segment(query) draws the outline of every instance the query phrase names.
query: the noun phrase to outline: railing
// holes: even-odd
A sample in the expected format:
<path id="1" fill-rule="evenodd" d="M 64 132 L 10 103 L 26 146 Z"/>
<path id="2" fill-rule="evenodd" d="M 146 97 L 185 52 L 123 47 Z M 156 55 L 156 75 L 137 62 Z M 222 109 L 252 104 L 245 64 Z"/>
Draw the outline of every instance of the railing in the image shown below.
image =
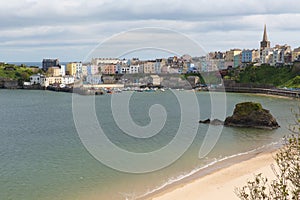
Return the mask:
<path id="1" fill-rule="evenodd" d="M 225 87 L 225 91 L 228 92 L 248 93 L 266 94 L 282 96 L 297 98 L 299 98 L 300 96 L 300 91 L 295 91 L 280 89 L 273 89 L 255 88 L 237 87 Z M 212 91 L 224 91 L 224 89 L 220 89 L 216 89 Z"/>

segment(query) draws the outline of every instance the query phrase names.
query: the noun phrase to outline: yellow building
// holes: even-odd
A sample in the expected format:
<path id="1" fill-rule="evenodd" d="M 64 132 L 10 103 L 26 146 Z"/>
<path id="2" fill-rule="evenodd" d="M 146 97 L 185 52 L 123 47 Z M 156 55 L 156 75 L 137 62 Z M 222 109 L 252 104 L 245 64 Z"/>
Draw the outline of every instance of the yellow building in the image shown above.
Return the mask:
<path id="1" fill-rule="evenodd" d="M 76 63 L 68 63 L 67 66 L 67 74 L 70 75 L 75 76 L 76 74 L 76 70 L 77 72 L 76 67 Z"/>
<path id="2" fill-rule="evenodd" d="M 50 76 L 54 77 L 59 76 L 61 76 L 61 69 L 58 67 L 49 67 L 47 71 L 47 75 Z"/>
<path id="3" fill-rule="evenodd" d="M 231 49 L 231 50 L 226 52 L 225 59 L 225 61 L 230 62 L 234 62 L 234 57 L 241 54 L 242 50 L 238 49 Z"/>
<path id="4" fill-rule="evenodd" d="M 49 85 L 60 84 L 62 83 L 62 77 L 47 77 L 47 80 Z"/>
<path id="5" fill-rule="evenodd" d="M 292 53 L 292 61 L 299 60 L 300 58 L 300 47 L 295 49 L 294 49 Z"/>
<path id="6" fill-rule="evenodd" d="M 67 74 L 72 76 L 76 76 L 78 77 L 82 75 L 82 63 L 80 62 L 70 62 L 72 63 L 68 63 L 67 66 Z"/>

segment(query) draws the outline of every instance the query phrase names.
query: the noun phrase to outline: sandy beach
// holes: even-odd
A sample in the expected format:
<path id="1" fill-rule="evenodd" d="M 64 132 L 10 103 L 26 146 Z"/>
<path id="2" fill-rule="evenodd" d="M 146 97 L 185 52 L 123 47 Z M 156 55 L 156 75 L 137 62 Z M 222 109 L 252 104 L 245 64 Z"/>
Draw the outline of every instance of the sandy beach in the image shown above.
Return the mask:
<path id="1" fill-rule="evenodd" d="M 263 173 L 263 175 L 269 178 L 275 178 L 270 165 L 274 162 L 273 157 L 276 152 L 258 154 L 256 157 L 250 159 L 219 170 L 211 174 L 209 174 L 203 177 L 189 182 L 169 190 L 163 192 L 149 199 L 156 200 L 214 200 L 216 199 L 229 200 L 240 199 L 235 195 L 234 190 L 235 188 L 244 186 L 248 180 L 253 180 L 255 174 Z"/>

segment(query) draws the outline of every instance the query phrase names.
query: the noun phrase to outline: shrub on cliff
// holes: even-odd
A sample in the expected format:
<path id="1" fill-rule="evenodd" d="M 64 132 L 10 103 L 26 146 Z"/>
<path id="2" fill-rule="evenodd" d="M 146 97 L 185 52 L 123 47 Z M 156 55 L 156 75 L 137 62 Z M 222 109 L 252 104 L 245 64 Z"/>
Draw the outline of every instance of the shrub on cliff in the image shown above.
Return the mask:
<path id="1" fill-rule="evenodd" d="M 248 181 L 246 185 L 241 188 L 236 188 L 235 192 L 238 197 L 242 200 L 300 200 L 300 138 L 298 133 L 299 131 L 299 125 L 294 130 L 294 135 L 287 137 L 285 141 L 285 145 L 281 148 L 274 158 L 276 165 L 272 167 L 274 173 L 277 179 L 270 181 L 261 174 L 256 175 L 254 181 Z"/>

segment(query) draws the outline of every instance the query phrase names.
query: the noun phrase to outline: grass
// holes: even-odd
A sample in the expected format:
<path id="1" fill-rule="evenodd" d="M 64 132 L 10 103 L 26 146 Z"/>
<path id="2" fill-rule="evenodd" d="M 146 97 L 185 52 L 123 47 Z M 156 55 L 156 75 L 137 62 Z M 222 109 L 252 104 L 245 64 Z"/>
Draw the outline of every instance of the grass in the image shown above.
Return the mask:
<path id="1" fill-rule="evenodd" d="M 300 88 L 300 76 L 297 76 L 292 79 L 288 81 L 282 85 L 283 87 L 292 88 Z"/>
<path id="2" fill-rule="evenodd" d="M 245 102 L 237 104 L 234 112 L 238 115 L 243 116 L 249 115 L 252 111 L 256 111 L 261 110 L 263 109 L 261 104 L 260 103 L 250 102 Z"/>
<path id="3" fill-rule="evenodd" d="M 280 86 L 285 85 L 285 83 L 289 81 L 299 74 L 295 73 L 292 68 L 292 67 L 289 66 L 277 67 L 266 65 L 259 66 L 261 67 L 253 66 L 247 67 L 239 73 L 238 79 L 237 81 L 241 83 L 253 83 L 257 84 L 266 85 Z"/>
<path id="4" fill-rule="evenodd" d="M 19 66 L 11 64 L 8 64 L 0 63 L 0 78 L 10 79 L 14 80 L 29 81 L 30 76 L 34 74 L 33 69 L 23 65 Z M 41 69 L 40 71 L 39 69 L 40 73 L 42 73 Z"/>

